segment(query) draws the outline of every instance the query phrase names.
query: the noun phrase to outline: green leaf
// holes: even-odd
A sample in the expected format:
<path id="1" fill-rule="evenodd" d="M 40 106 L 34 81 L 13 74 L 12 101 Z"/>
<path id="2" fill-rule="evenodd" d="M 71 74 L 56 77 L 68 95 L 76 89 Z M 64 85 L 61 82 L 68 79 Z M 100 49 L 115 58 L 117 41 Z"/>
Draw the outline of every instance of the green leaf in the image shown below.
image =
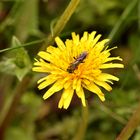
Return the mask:
<path id="1" fill-rule="evenodd" d="M 25 0 L 23 1 L 22 1 L 20 5 L 18 11 L 18 16 L 17 14 L 15 18 L 16 18 L 15 23 L 16 27 L 15 27 L 16 29 L 15 34 L 19 39 L 23 41 L 27 38 L 29 34 L 35 34 L 35 35 L 39 33 L 40 31 L 38 29 L 38 0 L 33 0 L 27 1 L 29 0 Z"/>
<path id="2" fill-rule="evenodd" d="M 19 80 L 21 81 L 24 76 L 28 73 L 32 66 L 31 63 L 30 59 L 26 50 L 22 47 L 21 48 L 13 50 L 5 57 L 3 59 L 0 63 L 0 71 L 3 72 L 7 73 L 8 74 L 16 75 Z M 16 37 L 13 37 L 12 40 L 12 42 L 11 46 L 14 47 L 22 44 L 20 42 Z"/>

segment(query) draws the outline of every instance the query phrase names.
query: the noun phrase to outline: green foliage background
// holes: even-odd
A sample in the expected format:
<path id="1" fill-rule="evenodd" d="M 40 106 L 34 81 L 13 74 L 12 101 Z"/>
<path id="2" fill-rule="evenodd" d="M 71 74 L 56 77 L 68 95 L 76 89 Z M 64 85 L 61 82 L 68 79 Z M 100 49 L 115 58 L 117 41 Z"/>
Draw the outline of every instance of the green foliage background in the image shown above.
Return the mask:
<path id="1" fill-rule="evenodd" d="M 88 106 L 88 110 L 83 110 L 80 102 L 75 96 L 70 107 L 68 110 L 58 110 L 57 105 L 61 93 L 56 94 L 45 102 L 42 98 L 43 91 L 38 91 L 36 81 L 43 75 L 41 74 L 33 73 L 31 70 L 34 58 L 41 47 L 44 39 L 47 39 L 49 34 L 54 34 L 54 27 L 57 21 L 71 0 L 0 0 L 0 50 L 6 50 L 4 51 L 0 51 L 0 140 L 64 140 L 81 140 L 82 138 L 85 140 L 114 140 L 130 118 L 140 99 L 140 18 L 140 0 L 81 0 L 74 13 L 66 25 L 63 31 L 59 34 L 62 39 L 70 38 L 71 32 L 75 32 L 81 35 L 85 31 L 90 32 L 94 30 L 102 34 L 102 39 L 107 38 L 111 38 L 110 47 L 117 46 L 119 48 L 113 51 L 113 56 L 122 56 L 125 67 L 123 70 L 112 70 L 108 72 L 115 74 L 120 78 L 119 82 L 115 83 L 111 93 L 105 92 L 106 100 L 103 104 L 96 96 L 87 93 Z M 130 139 L 135 140 L 140 140 L 140 127 L 138 127 Z M 27 80 L 28 84 L 28 89 L 26 83 L 22 83 L 25 77 L 25 76 L 32 77 Z M 9 115 L 9 107 L 11 111 Z M 82 136 L 79 136 L 81 132 Z"/>

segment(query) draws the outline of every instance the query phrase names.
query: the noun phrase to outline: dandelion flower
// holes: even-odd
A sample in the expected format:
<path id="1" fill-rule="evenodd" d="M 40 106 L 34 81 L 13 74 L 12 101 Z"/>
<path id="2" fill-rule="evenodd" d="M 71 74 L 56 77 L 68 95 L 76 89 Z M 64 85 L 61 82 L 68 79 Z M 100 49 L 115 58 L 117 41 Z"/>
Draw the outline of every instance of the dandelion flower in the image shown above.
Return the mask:
<path id="1" fill-rule="evenodd" d="M 38 87 L 40 90 L 45 88 L 50 85 L 52 86 L 46 91 L 43 97 L 44 99 L 48 98 L 58 91 L 62 90 L 62 94 L 59 103 L 57 107 L 67 109 L 69 106 L 73 96 L 73 94 L 77 94 L 77 95 L 81 100 L 83 106 L 86 106 L 84 88 L 96 94 L 101 100 L 101 101 L 105 101 L 104 93 L 101 91 L 100 87 L 103 87 L 105 90 L 110 91 L 112 90 L 110 84 L 113 84 L 112 80 L 116 81 L 120 80 L 118 78 L 110 74 L 103 72 L 104 69 L 111 68 L 124 68 L 123 64 L 117 63 L 113 63 L 110 61 L 117 60 L 122 61 L 121 57 L 110 57 L 110 51 L 113 49 L 107 49 L 106 43 L 110 40 L 106 39 L 99 41 L 101 34 L 95 36 L 96 32 L 94 31 L 91 33 L 85 32 L 81 38 L 73 32 L 72 35 L 72 39 L 68 39 L 64 42 L 58 37 L 55 38 L 55 41 L 58 47 L 51 46 L 47 47 L 46 51 L 40 51 L 37 55 L 41 58 L 38 60 L 34 63 L 33 71 L 39 72 L 46 73 L 46 76 L 37 81 L 39 85 Z"/>

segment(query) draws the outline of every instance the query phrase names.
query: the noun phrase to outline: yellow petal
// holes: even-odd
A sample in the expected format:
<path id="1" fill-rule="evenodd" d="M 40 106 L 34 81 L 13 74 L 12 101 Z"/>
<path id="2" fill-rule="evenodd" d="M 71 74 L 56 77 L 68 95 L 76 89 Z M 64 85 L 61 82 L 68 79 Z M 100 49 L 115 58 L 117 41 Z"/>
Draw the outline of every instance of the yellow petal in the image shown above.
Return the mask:
<path id="1" fill-rule="evenodd" d="M 102 87 L 108 91 L 111 91 L 112 89 L 110 85 L 103 81 L 94 80 L 94 82 L 98 85 Z"/>
<path id="2" fill-rule="evenodd" d="M 58 104 L 58 108 L 62 109 L 60 108 L 62 108 L 64 103 L 64 98 L 63 100 L 62 96 Z"/>
<path id="3" fill-rule="evenodd" d="M 105 101 L 105 99 L 104 95 L 100 89 L 101 88 L 97 88 L 99 87 L 92 83 L 83 87 L 85 87 L 85 88 L 92 92 L 93 92 L 98 95 L 99 98 L 103 101 Z"/>
<path id="4" fill-rule="evenodd" d="M 78 92 L 81 88 L 81 79 L 78 79 L 76 89 Z"/>
<path id="5" fill-rule="evenodd" d="M 37 81 L 38 84 L 42 82 L 47 79 L 48 75 L 44 77 Z"/>
<path id="6" fill-rule="evenodd" d="M 66 48 L 65 45 L 62 40 L 58 37 L 57 38 L 56 36 L 55 41 L 57 45 L 60 49 L 60 50 L 64 50 Z"/>
<path id="7" fill-rule="evenodd" d="M 79 43 L 79 35 L 76 35 L 74 31 L 72 34 L 72 38 L 75 45 L 78 45 Z"/>
<path id="8" fill-rule="evenodd" d="M 73 83 L 73 89 L 76 89 L 77 85 L 77 83 L 78 79 L 76 78 L 74 78 Z"/>
<path id="9" fill-rule="evenodd" d="M 63 108 L 66 109 L 68 108 L 72 99 L 74 92 L 74 90 L 72 88 L 68 91 L 67 91 L 69 95 L 64 101 L 64 105 Z"/>
<path id="10" fill-rule="evenodd" d="M 77 96 L 80 98 L 81 98 L 81 99 L 83 106 L 86 106 L 85 95 L 82 87 L 80 85 L 80 89 L 77 88 L 76 91 Z"/>
<path id="11" fill-rule="evenodd" d="M 49 45 L 51 46 L 47 47 L 46 51 L 49 53 L 53 54 L 53 53 L 56 49 L 56 47 Z"/>
<path id="12" fill-rule="evenodd" d="M 46 69 L 44 69 L 41 67 L 34 67 L 33 66 L 32 71 L 41 72 L 43 72 L 46 73 L 50 71 Z"/>
<path id="13" fill-rule="evenodd" d="M 56 92 L 61 91 L 59 90 L 63 89 L 63 83 L 64 85 L 63 81 L 64 82 L 63 80 L 58 80 L 57 82 L 56 80 L 56 84 L 55 82 L 50 89 L 44 94 L 43 98 L 46 99 L 48 98 Z"/>
<path id="14" fill-rule="evenodd" d="M 46 62 L 41 59 L 40 60 L 40 61 L 34 63 L 34 66 L 40 66 L 46 68 L 50 68 L 50 66 L 51 64 Z"/>
<path id="15" fill-rule="evenodd" d="M 90 74 L 84 74 L 86 75 L 82 75 L 81 78 L 86 79 L 89 81 L 94 81 L 94 77 Z M 91 72 L 90 71 L 90 73 L 91 73 Z M 93 73 L 93 75 L 94 75 L 94 74 Z"/>
<path id="16" fill-rule="evenodd" d="M 83 36 L 80 41 L 83 42 L 87 40 L 88 36 L 88 32 L 84 32 Z"/>
<path id="17" fill-rule="evenodd" d="M 96 32 L 97 31 L 93 31 L 92 33 L 88 35 L 88 38 L 86 42 L 86 45 L 83 46 L 85 46 L 85 50 L 89 50 L 88 51 L 93 47 L 93 42 Z"/>
<path id="18" fill-rule="evenodd" d="M 90 35 L 89 33 L 89 38 L 88 39 L 90 43 L 94 38 L 96 33 L 96 31 L 93 31 Z"/>
<path id="19" fill-rule="evenodd" d="M 99 67 L 102 69 L 111 68 L 124 68 L 124 65 L 123 64 L 115 63 L 109 63 L 107 64 L 103 64 Z"/>
<path id="20" fill-rule="evenodd" d="M 64 84 L 64 88 L 66 89 L 73 83 L 71 82 L 73 81 L 69 80 Z"/>
<path id="21" fill-rule="evenodd" d="M 67 97 L 69 96 L 69 91 L 70 91 L 72 87 L 68 87 L 70 88 L 64 89 L 62 97 L 64 100 L 68 98 Z"/>
<path id="22" fill-rule="evenodd" d="M 38 54 L 38 56 L 39 56 L 48 61 L 52 60 L 51 59 L 51 55 L 49 53 L 42 51 L 41 50 Z"/>
<path id="23" fill-rule="evenodd" d="M 122 61 L 122 58 L 118 57 L 110 57 L 106 59 L 106 63 L 107 62 L 114 60 L 117 60 Z"/>
<path id="24" fill-rule="evenodd" d="M 94 38 L 94 39 L 92 43 L 92 47 L 94 47 L 96 43 L 97 43 L 101 36 L 100 34 L 98 35 Z"/>
<path id="25" fill-rule="evenodd" d="M 69 106 L 73 96 L 74 92 L 75 91 L 71 88 L 67 89 L 64 89 L 62 96 L 59 102 L 58 107 L 60 108 L 64 107 L 62 108 L 67 109 Z"/>
<path id="26" fill-rule="evenodd" d="M 55 82 L 57 80 L 58 80 L 59 77 L 57 77 L 53 75 L 47 75 L 49 76 L 45 77 L 45 79 L 41 79 L 37 82 L 39 83 L 42 82 L 38 87 L 40 90 Z M 45 80 L 43 83 L 42 80 Z"/>
<path id="27" fill-rule="evenodd" d="M 101 73 L 98 77 L 95 77 L 100 81 L 104 81 L 111 80 L 118 81 L 120 79 L 118 78 L 117 77 L 110 74 L 105 73 Z"/>
<path id="28" fill-rule="evenodd" d="M 83 79 L 82 82 L 83 83 L 87 85 L 89 85 L 91 82 L 89 80 L 85 79 Z"/>
<path id="29" fill-rule="evenodd" d="M 105 39 L 97 43 L 94 47 L 94 50 L 95 48 L 98 53 L 100 53 L 104 48 L 106 43 L 109 42 L 109 39 Z"/>

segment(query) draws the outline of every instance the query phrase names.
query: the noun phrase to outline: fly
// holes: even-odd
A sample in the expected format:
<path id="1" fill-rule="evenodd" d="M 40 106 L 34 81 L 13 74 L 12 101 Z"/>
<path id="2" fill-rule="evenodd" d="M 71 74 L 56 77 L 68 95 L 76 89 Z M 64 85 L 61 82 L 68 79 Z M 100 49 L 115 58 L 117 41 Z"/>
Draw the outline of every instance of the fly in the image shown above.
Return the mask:
<path id="1" fill-rule="evenodd" d="M 67 70 L 69 73 L 73 73 L 75 69 L 77 69 L 80 63 L 82 63 L 85 58 L 86 58 L 88 53 L 86 52 L 84 52 L 80 54 L 79 57 L 76 58 L 74 62 L 70 64 L 70 65 L 67 69 Z"/>

